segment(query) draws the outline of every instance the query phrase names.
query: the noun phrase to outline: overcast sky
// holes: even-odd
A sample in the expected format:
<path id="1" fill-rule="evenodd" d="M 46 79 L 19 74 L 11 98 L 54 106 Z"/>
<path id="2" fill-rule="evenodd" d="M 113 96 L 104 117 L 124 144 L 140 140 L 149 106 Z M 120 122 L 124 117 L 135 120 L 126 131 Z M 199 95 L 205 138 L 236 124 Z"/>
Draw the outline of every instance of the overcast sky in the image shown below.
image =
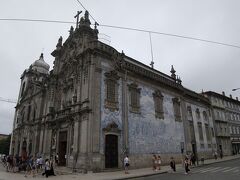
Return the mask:
<path id="1" fill-rule="evenodd" d="M 239 19 L 240 15 L 240 0 L 234 0 L 130 0 L 101 0 L 80 0 L 99 24 L 111 25 L 143 29 L 199 38 L 231 44 L 240 46 L 240 23 Z M 176 74 L 180 75 L 184 86 L 197 92 L 210 90 L 220 93 L 224 90 L 227 95 L 231 94 L 235 97 L 240 95 L 240 90 L 237 92 L 230 91 L 234 88 L 240 87 L 239 77 L 240 73 L 239 69 L 240 65 L 240 49 L 213 44 L 167 36 L 152 34 L 153 54 L 155 64 L 154 68 L 164 73 L 169 74 L 171 64 L 175 66 Z M 59 36 L 63 36 L 64 42 L 68 36 L 68 31 L 71 24 L 42 23 L 36 22 L 20 22 L 0 21 L 0 80 L 1 84 L 0 93 L 0 97 L 8 99 L 17 99 L 20 86 L 20 77 L 23 71 L 38 58 L 43 51 L 45 60 L 52 67 L 54 58 L 49 54 L 55 49 Z M 74 16 L 78 10 L 85 11 L 76 0 L 0 0 L 0 18 L 18 18 L 41 19 L 67 21 L 75 21 Z M 100 33 L 100 38 L 106 38 L 106 35 L 110 36 L 110 42 L 102 40 L 115 48 L 120 52 L 123 50 L 125 54 L 145 64 L 149 65 L 151 57 L 149 34 L 140 32 L 131 31 L 102 27 L 98 27 Z M 15 104 L 8 103 L 0 101 L 0 133 L 10 133 L 12 130 L 12 125 L 14 114 L 14 108 Z"/>

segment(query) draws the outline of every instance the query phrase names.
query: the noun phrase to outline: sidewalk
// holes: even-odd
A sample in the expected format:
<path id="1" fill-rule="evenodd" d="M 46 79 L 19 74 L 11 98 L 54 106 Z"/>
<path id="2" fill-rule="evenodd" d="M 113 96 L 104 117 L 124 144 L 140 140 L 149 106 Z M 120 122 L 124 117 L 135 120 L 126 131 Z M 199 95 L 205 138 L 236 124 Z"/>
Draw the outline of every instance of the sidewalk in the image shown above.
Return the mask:
<path id="1" fill-rule="evenodd" d="M 169 165 L 165 165 L 167 166 L 161 166 L 161 170 L 159 171 L 153 171 L 152 168 L 145 168 L 139 169 L 129 170 L 129 174 L 125 174 L 124 171 L 108 172 L 95 173 L 81 174 L 75 174 L 78 179 L 91 180 L 118 180 L 141 177 L 144 177 L 159 174 L 166 173 L 171 170 L 170 169 Z M 223 159 L 219 159 L 219 157 L 217 160 L 213 159 L 206 160 L 204 161 L 204 165 L 207 165 L 235 159 L 240 158 L 240 155 L 235 155 L 237 156 L 231 156 L 223 157 Z M 177 164 L 176 168 L 177 170 L 178 171 L 183 169 L 182 164 Z M 198 165 L 201 166 L 203 165 Z"/>
<path id="2" fill-rule="evenodd" d="M 152 168 L 145 168 L 139 169 L 129 170 L 129 174 L 125 174 L 123 170 L 122 171 L 108 172 L 95 173 L 89 172 L 86 174 L 76 173 L 72 173 L 70 169 L 58 168 L 56 169 L 57 175 L 58 176 L 51 176 L 47 179 L 58 180 L 67 180 L 71 179 L 86 180 L 119 180 L 135 178 L 140 177 L 144 177 L 159 174 L 166 173 L 171 170 L 170 169 L 169 165 L 165 165 L 167 166 L 161 166 L 161 170 L 159 171 L 153 171 Z M 45 179 L 45 177 L 38 175 L 37 177 L 33 178 L 29 176 L 28 178 L 25 178 L 23 173 L 9 173 L 2 169 L 0 172 L 0 180 L 18 180 L 35 179 L 33 180 L 41 179 Z M 207 165 L 217 163 L 234 159 L 240 158 L 240 154 L 235 156 L 230 156 L 222 158 L 224 159 L 220 159 L 214 160 L 216 159 L 205 160 L 204 162 L 204 166 Z M 183 170 L 182 164 L 178 164 L 176 168 L 178 172 Z"/>

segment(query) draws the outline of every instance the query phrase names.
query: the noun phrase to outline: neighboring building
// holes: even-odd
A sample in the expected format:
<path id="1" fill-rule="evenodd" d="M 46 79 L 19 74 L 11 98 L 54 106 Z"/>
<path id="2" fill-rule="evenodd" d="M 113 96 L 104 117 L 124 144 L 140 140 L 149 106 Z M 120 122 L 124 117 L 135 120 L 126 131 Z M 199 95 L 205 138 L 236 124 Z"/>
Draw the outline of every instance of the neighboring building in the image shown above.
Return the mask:
<path id="1" fill-rule="evenodd" d="M 204 95 L 208 97 L 211 102 L 212 106 L 213 115 L 215 124 L 216 135 L 217 139 L 218 149 L 219 152 L 222 151 L 224 155 L 227 155 L 239 153 L 240 147 L 240 103 L 237 99 L 233 99 L 231 95 L 230 96 L 230 97 L 225 96 L 225 93 L 219 94 L 215 92 L 209 91 L 205 92 L 204 91 Z"/>
<path id="2" fill-rule="evenodd" d="M 10 135 L 3 134 L 0 134 L 0 140 L 5 139 Z"/>
<path id="3" fill-rule="evenodd" d="M 211 105 L 208 99 L 204 98 L 201 96 L 197 96 L 193 94 L 186 102 L 187 119 L 186 123 L 189 128 L 185 128 L 185 130 L 188 130 L 190 143 L 191 148 L 190 149 L 194 154 L 198 155 L 198 156 L 199 161 L 201 157 L 207 158 L 211 158 L 213 153 L 213 152 L 217 150 L 216 143 L 214 124 L 211 111 Z"/>
<path id="4" fill-rule="evenodd" d="M 87 11 L 75 30 L 71 27 L 69 36 L 63 44 L 60 36 L 56 49 L 51 53 L 55 58 L 53 70 L 49 73 L 49 65 L 44 62 L 42 54 L 21 76 L 21 86 L 15 116 L 10 153 L 26 155 L 27 154 L 49 156 L 59 154 L 60 165 L 66 165 L 73 168 L 88 169 L 96 171 L 108 168 L 122 168 L 122 161 L 125 154 L 129 154 L 131 161 L 131 167 L 143 167 L 150 166 L 152 154 L 161 154 L 164 163 L 168 163 L 171 156 L 175 157 L 178 162 L 182 159 L 182 153 L 195 152 L 202 156 L 208 157 L 214 149 L 216 143 L 214 135 L 208 133 L 213 126 L 210 110 L 210 104 L 207 98 L 183 87 L 180 79 L 176 78 L 175 71 L 172 66 L 171 76 L 162 73 L 131 58 L 98 40 L 98 30 L 91 27 Z M 187 111 L 189 106 L 193 112 L 190 118 Z M 190 126 L 194 128 L 194 132 L 188 130 Z M 199 116 L 196 117 L 195 111 L 199 112 Z"/>

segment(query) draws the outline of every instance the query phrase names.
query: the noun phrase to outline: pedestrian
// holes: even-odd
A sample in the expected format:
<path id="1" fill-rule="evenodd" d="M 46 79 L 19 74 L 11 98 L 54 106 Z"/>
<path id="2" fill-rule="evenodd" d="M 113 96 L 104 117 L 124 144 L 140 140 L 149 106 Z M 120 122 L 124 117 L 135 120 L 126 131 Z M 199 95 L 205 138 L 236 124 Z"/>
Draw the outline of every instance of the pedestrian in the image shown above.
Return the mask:
<path id="1" fill-rule="evenodd" d="M 213 154 L 215 160 L 217 160 L 217 152 L 216 150 Z"/>
<path id="2" fill-rule="evenodd" d="M 154 171 L 158 170 L 157 169 L 157 158 L 155 154 L 153 154 L 152 159 L 152 166 Z"/>
<path id="3" fill-rule="evenodd" d="M 191 157 L 191 159 L 192 165 L 196 166 L 196 158 L 194 152 Z"/>
<path id="4" fill-rule="evenodd" d="M 7 162 L 6 170 L 8 173 L 11 169 L 12 170 L 13 159 L 12 159 L 11 155 L 8 155 L 7 158 L 6 162 Z"/>
<path id="5" fill-rule="evenodd" d="M 49 175 L 50 166 L 49 159 L 46 159 L 45 161 L 45 165 L 44 172 L 42 174 L 43 177 L 45 175 L 47 179 Z"/>
<path id="6" fill-rule="evenodd" d="M 160 155 L 158 155 L 157 160 L 157 169 L 160 170 L 161 170 L 161 163 L 162 163 Z"/>
<path id="7" fill-rule="evenodd" d="M 31 175 L 32 171 L 32 158 L 29 156 L 26 161 L 26 168 L 24 177 L 27 177 L 27 175 Z"/>
<path id="8" fill-rule="evenodd" d="M 50 157 L 49 166 L 50 164 L 49 176 L 54 175 L 52 176 L 56 176 L 54 172 L 54 164 L 53 159 L 54 158 Z"/>
<path id="9" fill-rule="evenodd" d="M 223 157 L 223 153 L 221 149 L 220 151 L 220 157 L 222 160 Z"/>
<path id="10" fill-rule="evenodd" d="M 170 162 L 170 166 L 173 172 L 176 172 L 176 165 L 175 161 L 173 157 L 171 157 Z"/>
<path id="11" fill-rule="evenodd" d="M 184 161 L 185 173 L 186 174 L 188 174 L 189 170 L 190 172 L 189 165 L 189 159 L 186 157 Z"/>
<path id="12" fill-rule="evenodd" d="M 36 172 L 37 174 L 40 169 L 40 157 L 37 157 L 36 162 Z"/>
<path id="13" fill-rule="evenodd" d="M 39 168 L 42 169 L 43 167 L 43 161 L 44 163 L 42 156 L 40 156 L 39 161 Z"/>
<path id="14" fill-rule="evenodd" d="M 128 170 L 130 165 L 130 161 L 128 155 L 126 155 L 124 159 L 124 164 L 125 174 L 129 174 Z"/>
<path id="15" fill-rule="evenodd" d="M 59 162 L 59 157 L 58 152 L 55 156 L 55 163 L 57 167 Z"/>

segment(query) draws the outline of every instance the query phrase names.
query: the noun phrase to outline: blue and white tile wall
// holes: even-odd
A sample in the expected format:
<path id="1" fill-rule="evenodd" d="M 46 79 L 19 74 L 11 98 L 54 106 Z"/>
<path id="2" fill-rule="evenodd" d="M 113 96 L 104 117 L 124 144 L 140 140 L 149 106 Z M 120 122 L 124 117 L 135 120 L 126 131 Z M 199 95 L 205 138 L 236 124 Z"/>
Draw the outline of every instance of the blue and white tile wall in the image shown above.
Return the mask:
<path id="1" fill-rule="evenodd" d="M 119 86 L 118 87 L 118 94 L 119 110 L 111 111 L 108 109 L 104 107 L 105 95 L 106 90 L 104 89 L 106 88 L 104 80 L 105 80 L 105 76 L 104 73 L 108 71 L 102 71 L 101 84 L 101 128 L 100 132 L 101 134 L 100 139 L 101 137 L 100 152 L 102 154 L 104 154 L 104 144 L 105 140 L 104 139 L 104 135 L 102 129 L 106 127 L 109 124 L 113 122 L 115 122 L 118 126 L 118 127 L 121 131 L 119 142 L 119 147 L 121 150 L 122 144 L 122 111 L 121 106 L 122 108 L 122 81 L 120 78 L 118 81 Z"/>
<path id="2" fill-rule="evenodd" d="M 173 104 L 172 101 L 173 96 L 163 93 L 164 99 L 163 105 L 164 107 L 164 119 L 159 119 L 155 117 L 155 111 L 153 97 L 152 93 L 155 91 L 152 89 L 143 85 L 138 85 L 141 89 L 140 102 L 140 114 L 137 114 L 129 112 L 128 118 L 129 126 L 129 149 L 131 154 L 139 154 L 162 153 L 160 154 L 169 153 L 181 153 L 180 143 L 184 141 L 184 133 L 183 126 L 182 122 L 176 122 L 174 118 Z M 131 82 L 128 82 L 129 85 Z"/>

